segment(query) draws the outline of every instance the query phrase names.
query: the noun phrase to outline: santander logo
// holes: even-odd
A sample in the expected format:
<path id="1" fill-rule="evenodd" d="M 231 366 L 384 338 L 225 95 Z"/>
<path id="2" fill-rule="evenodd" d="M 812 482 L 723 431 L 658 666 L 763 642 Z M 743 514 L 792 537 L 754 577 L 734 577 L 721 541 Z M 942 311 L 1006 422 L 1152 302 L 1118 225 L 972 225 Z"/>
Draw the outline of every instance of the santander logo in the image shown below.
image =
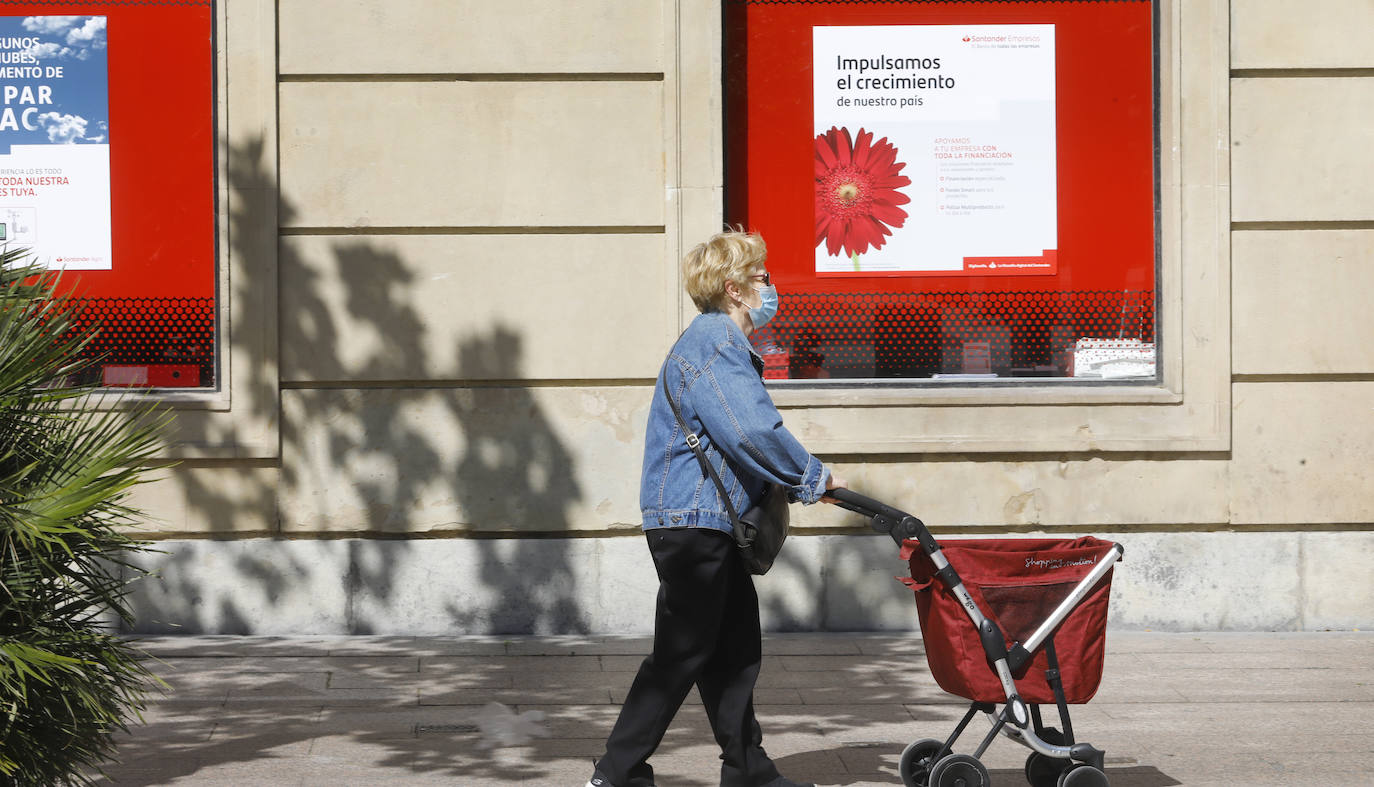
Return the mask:
<path id="1" fill-rule="evenodd" d="M 971 40 L 972 39 L 968 36 L 964 36 L 962 39 L 963 42 L 970 42 Z"/>

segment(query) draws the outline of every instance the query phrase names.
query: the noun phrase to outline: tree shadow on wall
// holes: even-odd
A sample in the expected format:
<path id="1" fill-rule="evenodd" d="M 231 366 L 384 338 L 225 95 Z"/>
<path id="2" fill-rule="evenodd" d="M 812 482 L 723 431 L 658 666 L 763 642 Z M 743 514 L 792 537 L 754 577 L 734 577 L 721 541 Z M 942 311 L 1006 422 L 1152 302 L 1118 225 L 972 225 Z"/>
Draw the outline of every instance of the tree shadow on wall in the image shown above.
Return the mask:
<path id="1" fill-rule="evenodd" d="M 561 445 L 532 388 L 512 386 L 473 389 L 454 399 L 454 413 L 465 443 L 453 477 L 460 507 L 473 521 L 490 523 L 516 536 L 525 524 L 536 523 L 540 531 L 567 532 L 571 527 L 567 514 L 569 506 L 583 496 L 574 476 L 573 456 Z M 446 610 L 458 630 L 506 634 L 537 633 L 541 634 L 588 633 L 589 628 L 575 595 L 577 578 L 567 557 L 566 542 L 538 539 L 525 541 L 477 540 L 478 586 L 496 594 L 471 607 L 450 602 Z M 520 377 L 521 336 L 500 326 L 489 336 L 464 341 L 457 349 L 456 365 L 460 379 L 487 378 L 514 380 Z"/>
<path id="2" fill-rule="evenodd" d="M 390 240 L 305 234 L 277 237 L 277 227 L 294 225 L 297 208 L 278 197 L 276 178 L 265 165 L 267 146 L 257 142 L 226 150 L 232 202 L 228 237 L 235 261 L 230 292 L 240 320 L 275 321 L 281 363 L 252 330 L 229 330 L 222 338 L 225 358 L 233 354 L 234 419 L 182 418 L 178 437 L 185 444 L 211 446 L 233 444 L 237 423 L 280 421 L 281 449 L 262 458 L 185 460 L 167 480 L 185 501 L 187 520 L 203 524 L 205 539 L 164 541 L 165 553 L 144 558 L 159 575 L 134 583 L 132 602 L 139 617 L 133 633 L 572 633 L 586 631 L 569 557 L 552 540 L 535 540 L 533 548 L 488 538 L 530 530 L 567 531 L 569 507 L 580 498 L 572 456 L 561 443 L 534 390 L 521 385 L 521 335 L 499 324 L 462 338 L 451 373 L 441 364 L 442 381 L 427 382 L 451 350 L 435 346 L 431 328 L 458 312 L 420 313 L 412 296 L 429 285 L 405 244 Z M 261 252 L 264 232 L 277 242 L 277 270 L 250 264 Z M 454 302 L 470 301 L 483 293 L 458 292 Z M 529 592 L 538 581 L 551 582 L 555 590 Z M 454 281 L 461 281 L 461 259 L 453 260 Z M 153 521 L 150 532 L 174 529 Z"/>

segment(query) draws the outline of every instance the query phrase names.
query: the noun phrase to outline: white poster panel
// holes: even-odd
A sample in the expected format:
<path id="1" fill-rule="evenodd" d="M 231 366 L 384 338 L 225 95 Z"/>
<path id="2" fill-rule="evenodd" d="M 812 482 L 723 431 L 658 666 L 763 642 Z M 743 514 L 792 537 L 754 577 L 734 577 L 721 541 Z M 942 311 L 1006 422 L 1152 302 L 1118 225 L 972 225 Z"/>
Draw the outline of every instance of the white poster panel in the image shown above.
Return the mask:
<path id="1" fill-rule="evenodd" d="M 38 262 L 52 269 L 103 270 L 111 269 L 111 238 L 106 16 L 4 16 L 0 18 L 0 178 L 0 246 L 29 248 Z"/>
<path id="2" fill-rule="evenodd" d="M 1055 36 L 1054 25 L 933 25 L 821 26 L 813 28 L 816 218 L 815 270 L 818 275 L 1043 275 L 1057 272 Z"/>

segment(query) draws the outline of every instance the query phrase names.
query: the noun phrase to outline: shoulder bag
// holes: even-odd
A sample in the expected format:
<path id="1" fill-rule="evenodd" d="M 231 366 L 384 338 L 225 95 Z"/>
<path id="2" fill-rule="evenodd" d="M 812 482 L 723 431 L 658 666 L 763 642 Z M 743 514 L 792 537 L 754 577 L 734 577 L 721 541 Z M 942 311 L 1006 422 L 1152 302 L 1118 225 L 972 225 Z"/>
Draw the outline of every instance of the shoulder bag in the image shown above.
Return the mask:
<path id="1" fill-rule="evenodd" d="M 734 539 L 751 574 L 762 575 L 768 572 L 788 535 L 790 514 L 787 489 L 779 484 L 769 482 L 762 500 L 741 515 L 737 512 L 721 479 L 706 457 L 698 436 L 687 425 L 674 398 L 668 391 L 668 383 L 664 378 L 664 391 L 673 412 L 686 437 L 687 444 L 693 451 L 705 475 L 713 481 L 731 519 Z"/>

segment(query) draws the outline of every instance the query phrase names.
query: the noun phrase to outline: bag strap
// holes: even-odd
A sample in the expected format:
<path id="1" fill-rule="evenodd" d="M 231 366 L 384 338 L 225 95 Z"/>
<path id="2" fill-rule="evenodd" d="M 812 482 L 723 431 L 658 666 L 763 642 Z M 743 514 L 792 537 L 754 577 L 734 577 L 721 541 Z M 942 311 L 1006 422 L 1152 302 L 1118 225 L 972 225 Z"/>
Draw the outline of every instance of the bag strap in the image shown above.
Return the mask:
<path id="1" fill-rule="evenodd" d="M 737 512 L 721 479 L 706 457 L 698 436 L 687 425 L 674 398 L 669 390 L 665 373 L 661 378 L 663 383 L 665 395 L 680 427 L 684 432 L 687 445 L 692 449 L 705 475 L 713 481 L 720 497 L 724 503 L 731 518 L 733 534 L 737 544 L 742 547 L 749 546 L 751 542 L 745 537 Z"/>

